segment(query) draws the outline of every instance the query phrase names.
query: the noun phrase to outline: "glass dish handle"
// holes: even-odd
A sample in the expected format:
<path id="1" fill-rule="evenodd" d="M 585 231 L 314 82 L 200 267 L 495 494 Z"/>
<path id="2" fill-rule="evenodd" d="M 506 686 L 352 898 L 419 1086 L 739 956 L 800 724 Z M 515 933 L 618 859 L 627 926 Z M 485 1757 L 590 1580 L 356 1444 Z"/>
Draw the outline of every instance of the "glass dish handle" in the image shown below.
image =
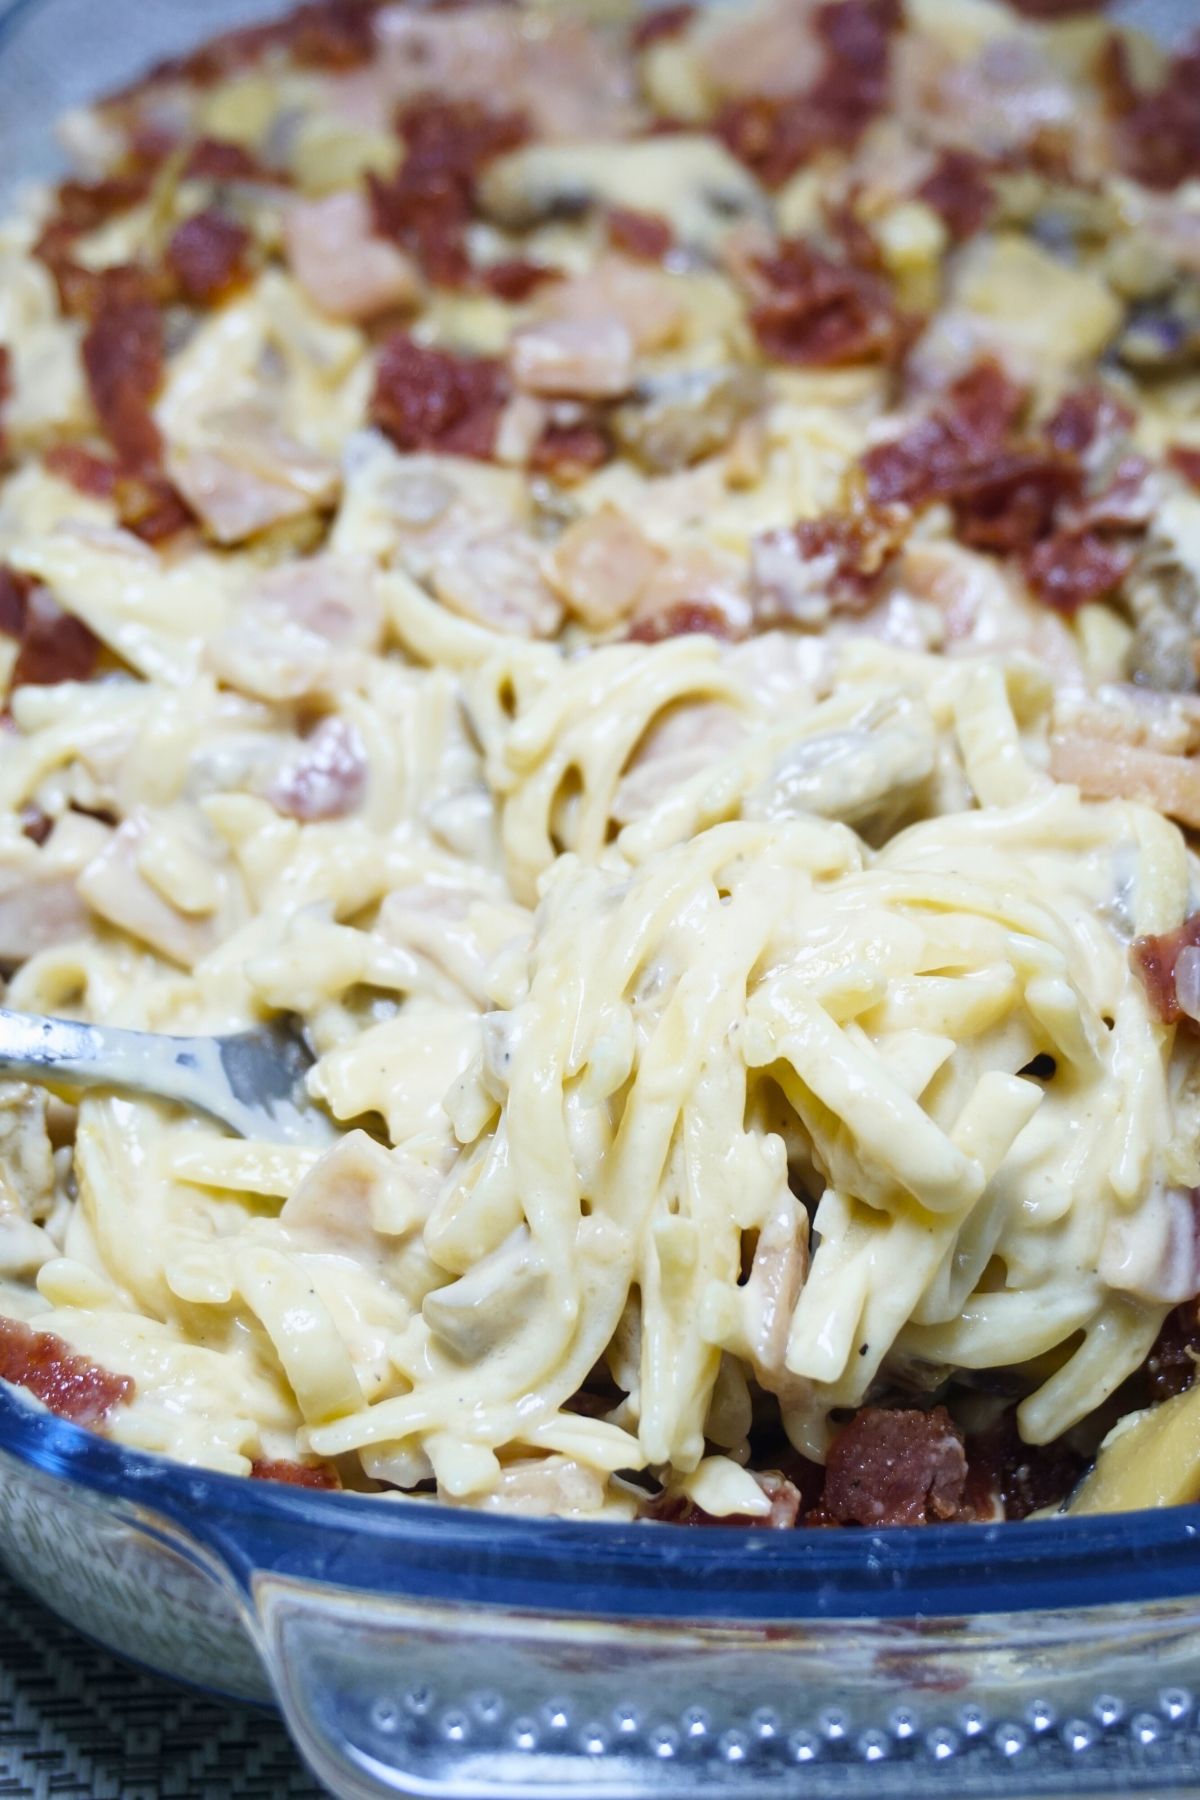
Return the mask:
<path id="1" fill-rule="evenodd" d="M 985 1619 L 816 1622 L 798 1626 L 667 1626 L 565 1618 L 354 1593 L 259 1573 L 253 1583 L 261 1637 L 287 1725 L 316 1774 L 339 1800 L 374 1800 L 387 1795 L 572 1800 L 679 1800 L 705 1791 L 729 1800 L 766 1790 L 787 1800 L 877 1800 L 885 1793 L 938 1797 L 1172 1793 L 1200 1794 L 1196 1694 L 1198 1624 L 1195 1605 L 1105 1609 L 1090 1627 L 1077 1612 Z"/>

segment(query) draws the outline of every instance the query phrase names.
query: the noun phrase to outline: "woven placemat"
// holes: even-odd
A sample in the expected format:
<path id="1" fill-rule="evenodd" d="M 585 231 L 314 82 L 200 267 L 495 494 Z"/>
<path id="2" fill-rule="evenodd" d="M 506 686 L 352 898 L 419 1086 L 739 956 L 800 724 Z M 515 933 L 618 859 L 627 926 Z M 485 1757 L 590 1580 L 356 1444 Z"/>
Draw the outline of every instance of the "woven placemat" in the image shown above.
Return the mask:
<path id="1" fill-rule="evenodd" d="M 302 1766 L 279 1720 L 270 1713 L 223 1703 L 154 1678 L 91 1645 L 23 1593 L 0 1572 L 0 1800 L 320 1800 L 325 1791 Z"/>

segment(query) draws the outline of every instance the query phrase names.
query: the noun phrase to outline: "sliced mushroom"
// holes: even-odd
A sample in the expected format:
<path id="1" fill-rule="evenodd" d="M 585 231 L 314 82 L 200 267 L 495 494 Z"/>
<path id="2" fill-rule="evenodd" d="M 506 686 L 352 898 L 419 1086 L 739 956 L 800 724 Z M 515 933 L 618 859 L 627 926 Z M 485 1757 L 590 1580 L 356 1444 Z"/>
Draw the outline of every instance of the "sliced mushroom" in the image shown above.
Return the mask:
<path id="1" fill-rule="evenodd" d="M 744 167 L 711 135 L 685 133 L 624 143 L 582 144 L 532 144 L 496 161 L 484 175 L 479 192 L 484 211 L 503 225 L 522 228 L 551 217 L 578 214 L 595 205 L 625 207 L 654 212 L 670 219 L 681 244 L 711 253 L 734 221 L 769 217 L 763 193 Z"/>
<path id="2" fill-rule="evenodd" d="M 494 1251 L 457 1280 L 425 1296 L 422 1311 L 425 1322 L 443 1347 L 462 1362 L 476 1362 L 515 1332 L 546 1282 L 546 1270 L 526 1226 L 520 1226 Z"/>
<path id="3" fill-rule="evenodd" d="M 669 472 L 691 465 L 724 448 L 741 422 L 752 415 L 762 403 L 764 387 L 761 373 L 756 368 L 735 366 L 677 371 L 644 378 L 631 398 L 615 409 L 610 423 L 619 446 L 652 472 Z"/>

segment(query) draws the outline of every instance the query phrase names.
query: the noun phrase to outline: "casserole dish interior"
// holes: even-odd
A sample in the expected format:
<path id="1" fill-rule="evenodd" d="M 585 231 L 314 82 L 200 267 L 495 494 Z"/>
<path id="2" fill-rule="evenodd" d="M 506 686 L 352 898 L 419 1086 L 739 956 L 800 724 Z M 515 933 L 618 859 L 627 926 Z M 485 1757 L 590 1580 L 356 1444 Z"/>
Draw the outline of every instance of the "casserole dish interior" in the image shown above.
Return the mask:
<path id="1" fill-rule="evenodd" d="M 843 1533 L 694 1532 L 500 1518 L 238 1481 L 127 1452 L 40 1412 L 0 1390 L 0 1555 L 19 1581 L 90 1636 L 162 1673 L 244 1699 L 279 1703 L 304 1755 L 335 1794 L 642 1795 L 760 1791 L 818 1796 L 1200 1793 L 1200 1513 L 1195 1509 L 986 1527 Z M 246 18 L 283 9 L 240 1 L 16 0 L 0 13 L 0 189 L 55 173 L 54 117 L 158 57 Z M 1189 2 L 1128 5 L 1124 15 L 1178 37 L 1194 16 Z"/>

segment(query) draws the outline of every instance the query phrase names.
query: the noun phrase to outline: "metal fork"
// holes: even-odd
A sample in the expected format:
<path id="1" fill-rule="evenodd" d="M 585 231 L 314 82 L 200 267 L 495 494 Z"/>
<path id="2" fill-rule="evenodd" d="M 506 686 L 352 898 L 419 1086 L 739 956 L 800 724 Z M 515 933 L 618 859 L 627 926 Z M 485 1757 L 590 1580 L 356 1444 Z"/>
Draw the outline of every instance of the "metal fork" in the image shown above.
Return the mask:
<path id="1" fill-rule="evenodd" d="M 335 1135 L 329 1118 L 308 1100 L 303 1079 L 314 1059 L 294 1032 L 279 1023 L 227 1036 L 171 1036 L 20 1013 L 0 1008 L 0 1073 L 68 1089 L 108 1088 L 171 1100 L 220 1121 L 241 1137 L 282 1143 L 329 1144 Z"/>

